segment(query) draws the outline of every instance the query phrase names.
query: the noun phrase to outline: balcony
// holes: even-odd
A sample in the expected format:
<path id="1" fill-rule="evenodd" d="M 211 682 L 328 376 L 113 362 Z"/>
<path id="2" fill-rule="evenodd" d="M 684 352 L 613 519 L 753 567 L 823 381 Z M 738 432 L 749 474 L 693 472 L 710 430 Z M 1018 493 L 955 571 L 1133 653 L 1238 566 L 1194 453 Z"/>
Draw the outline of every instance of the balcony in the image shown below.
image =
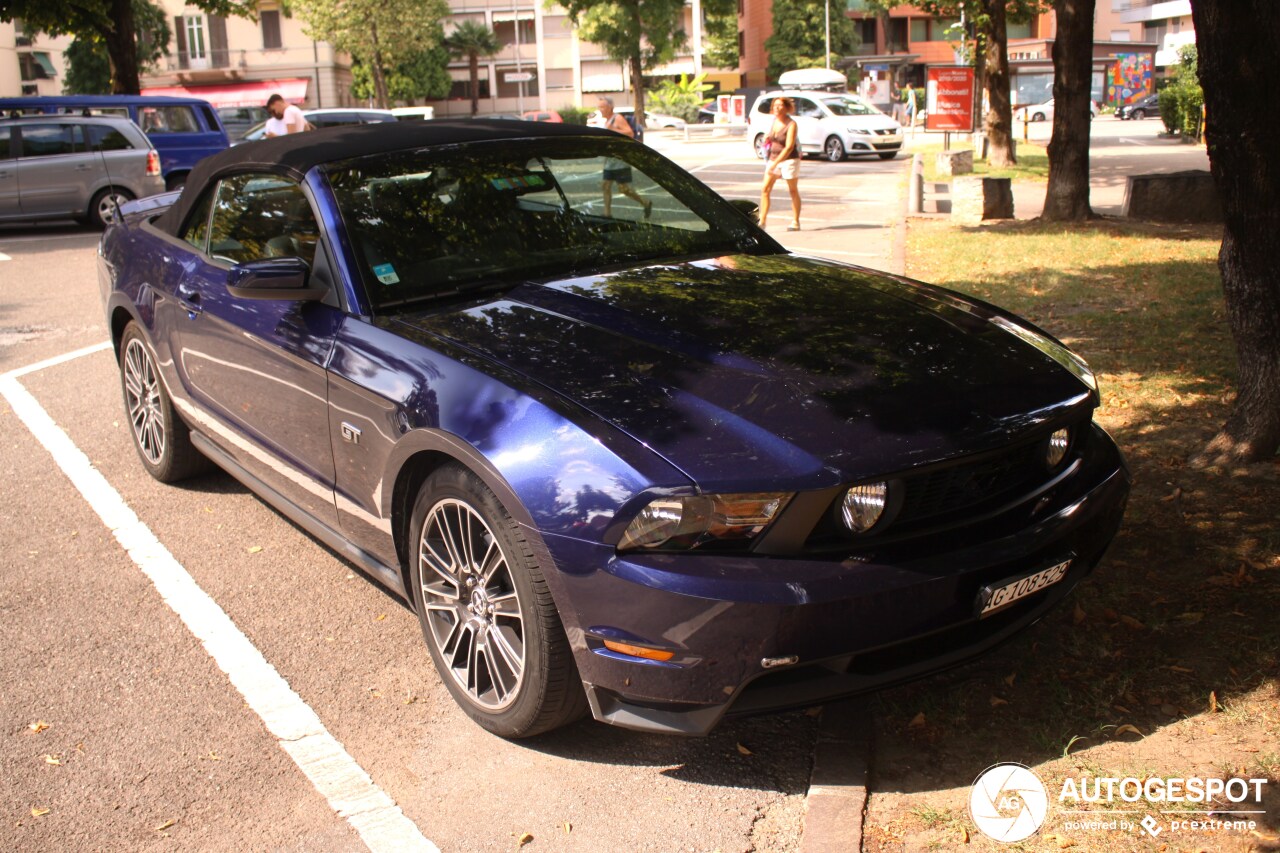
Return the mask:
<path id="1" fill-rule="evenodd" d="M 1148 6 L 1132 8 L 1119 14 L 1122 23 L 1140 23 L 1165 19 L 1191 16 L 1191 0 L 1166 0 L 1166 2 L 1158 2 Z"/>

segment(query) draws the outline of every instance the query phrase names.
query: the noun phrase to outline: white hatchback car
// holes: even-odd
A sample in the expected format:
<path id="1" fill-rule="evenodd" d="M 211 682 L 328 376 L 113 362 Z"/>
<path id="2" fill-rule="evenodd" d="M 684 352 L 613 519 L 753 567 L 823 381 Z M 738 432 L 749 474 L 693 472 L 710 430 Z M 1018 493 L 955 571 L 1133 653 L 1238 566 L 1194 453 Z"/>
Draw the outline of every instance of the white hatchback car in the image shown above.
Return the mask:
<path id="1" fill-rule="evenodd" d="M 834 162 L 842 161 L 848 154 L 862 153 L 875 154 L 885 160 L 893 159 L 901 149 L 903 142 L 903 129 L 899 123 L 859 97 L 845 93 L 796 90 L 777 90 L 762 94 L 756 101 L 749 114 L 748 139 L 759 158 L 764 159 L 762 143 L 773 122 L 771 111 L 773 98 L 783 96 L 793 98 L 797 106 L 793 115 L 798 125 L 798 139 L 802 155 L 816 154 Z"/>

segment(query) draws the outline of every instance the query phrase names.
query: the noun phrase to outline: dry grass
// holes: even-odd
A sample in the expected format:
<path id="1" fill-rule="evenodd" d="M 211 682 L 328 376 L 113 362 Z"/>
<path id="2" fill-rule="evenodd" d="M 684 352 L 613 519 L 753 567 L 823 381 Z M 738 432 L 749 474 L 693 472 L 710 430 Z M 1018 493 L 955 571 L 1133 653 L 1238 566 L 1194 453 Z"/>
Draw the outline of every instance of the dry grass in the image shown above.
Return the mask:
<path id="1" fill-rule="evenodd" d="M 999 178 L 1006 177 L 1018 180 L 1047 181 L 1048 173 L 1048 157 L 1046 149 L 1042 146 L 1019 139 L 1017 143 L 1016 154 L 1018 161 L 1016 165 L 1004 168 L 993 168 L 975 154 L 973 176 Z M 924 177 L 927 182 L 945 181 L 950 178 L 938 174 L 936 168 L 935 155 L 943 150 L 942 141 L 933 143 L 912 145 L 911 152 L 923 154 Z M 973 149 L 973 144 L 967 143 L 952 144 L 952 150 Z"/>
<path id="2" fill-rule="evenodd" d="M 1105 560 L 1068 603 L 1007 647 L 960 671 L 878 696 L 876 766 L 865 841 L 866 850 L 958 849 L 1211 850 L 1280 849 L 1280 621 L 1274 616 L 1280 589 L 1280 463 L 1241 472 L 1202 472 L 1185 465 L 1224 419 L 1232 395 L 1233 349 L 1223 314 L 1216 257 L 1220 235 L 1212 229 L 1137 227 L 1107 221 L 1071 229 L 1026 222 L 959 230 L 944 223 L 912 223 L 908 275 L 961 290 L 1021 313 L 1076 348 L 1100 374 L 1104 402 L 1097 419 L 1117 438 L 1135 474 L 1135 484 L 1124 527 Z M 1245 775 L 1270 779 L 1261 807 L 1254 832 L 1166 831 L 1154 842 L 1139 830 L 1070 830 L 1055 797 L 1065 779 L 1082 775 L 1147 777 Z M 1054 803 L 1041 833 L 1018 845 L 1001 845 L 980 836 L 966 813 L 969 787 L 978 773 L 997 760 L 1025 763 L 1042 777 Z M 1140 802 L 1127 807 L 1165 819 L 1160 804 Z M 925 727 L 907 724 L 924 711 Z"/>

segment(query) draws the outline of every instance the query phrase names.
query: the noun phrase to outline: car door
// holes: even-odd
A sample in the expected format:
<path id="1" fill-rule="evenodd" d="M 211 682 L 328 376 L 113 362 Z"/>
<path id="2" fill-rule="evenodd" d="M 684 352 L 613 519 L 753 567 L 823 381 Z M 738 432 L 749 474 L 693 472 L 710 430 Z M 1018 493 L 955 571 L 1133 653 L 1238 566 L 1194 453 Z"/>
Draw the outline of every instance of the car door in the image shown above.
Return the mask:
<path id="1" fill-rule="evenodd" d="M 21 209 L 24 215 L 36 217 L 65 216 L 82 216 L 87 210 L 91 188 L 97 184 L 102 168 L 99 158 L 86 151 L 82 129 L 77 125 L 67 122 L 32 122 L 19 125 L 21 140 L 16 166 Z"/>
<path id="2" fill-rule="evenodd" d="M 13 218 L 21 215 L 16 167 L 11 155 L 13 134 L 10 127 L 0 127 L 0 218 Z"/>
<path id="3" fill-rule="evenodd" d="M 826 115 L 821 106 L 814 100 L 808 97 L 799 96 L 794 98 L 796 107 L 793 116 L 798 126 L 797 131 L 798 143 L 803 151 L 820 150 L 826 138 L 828 129 L 824 123 Z"/>
<path id="4" fill-rule="evenodd" d="M 178 316 L 167 324 L 173 331 L 174 365 L 195 412 L 195 425 L 248 472 L 323 523 L 337 527 L 333 495 L 334 470 L 328 425 L 326 368 L 343 315 L 338 308 L 321 301 L 243 299 L 227 291 L 228 273 L 235 264 L 273 257 L 300 257 L 314 265 L 320 230 L 306 194 L 296 181 L 265 173 L 246 173 L 223 178 L 200 202 L 180 234 L 190 249 L 171 259 L 165 288 Z"/>

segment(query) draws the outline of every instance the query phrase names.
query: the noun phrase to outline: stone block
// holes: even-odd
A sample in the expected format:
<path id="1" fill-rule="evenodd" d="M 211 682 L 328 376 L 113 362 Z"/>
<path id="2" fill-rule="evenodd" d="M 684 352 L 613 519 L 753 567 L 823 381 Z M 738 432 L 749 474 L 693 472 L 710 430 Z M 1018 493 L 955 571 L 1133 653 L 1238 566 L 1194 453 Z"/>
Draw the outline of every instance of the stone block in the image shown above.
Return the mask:
<path id="1" fill-rule="evenodd" d="M 936 154 L 936 172 L 941 175 L 958 175 L 969 174 L 973 172 L 973 150 L 969 149 L 944 151 Z"/>
<path id="2" fill-rule="evenodd" d="M 977 224 L 986 219 L 1010 219 L 1014 217 L 1014 206 L 1010 178 L 961 177 L 953 180 L 951 187 L 951 219 L 958 224 Z"/>
<path id="3" fill-rule="evenodd" d="M 1221 205 L 1216 186 L 1209 171 L 1191 170 L 1182 172 L 1163 174 L 1131 175 L 1127 178 L 1122 213 L 1125 217 L 1146 221 L 1167 222 L 1223 222 Z"/>

